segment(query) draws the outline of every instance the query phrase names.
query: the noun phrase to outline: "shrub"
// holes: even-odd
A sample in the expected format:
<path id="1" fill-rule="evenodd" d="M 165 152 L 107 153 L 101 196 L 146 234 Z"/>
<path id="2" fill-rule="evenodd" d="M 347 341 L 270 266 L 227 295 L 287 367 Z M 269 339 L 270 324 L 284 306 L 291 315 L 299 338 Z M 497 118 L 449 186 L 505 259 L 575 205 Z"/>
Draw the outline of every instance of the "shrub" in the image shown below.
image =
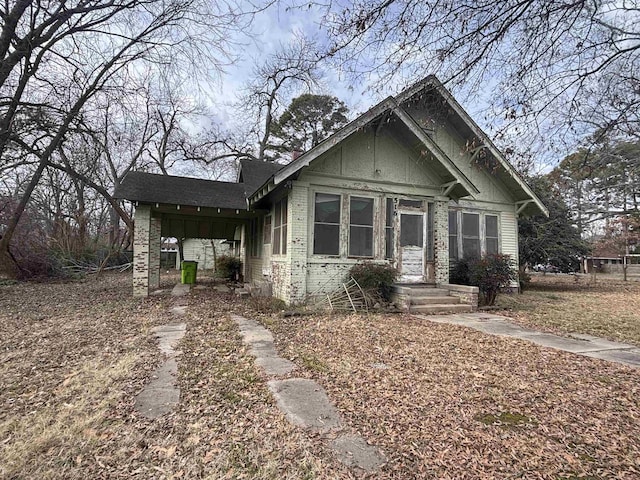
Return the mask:
<path id="1" fill-rule="evenodd" d="M 517 279 L 517 276 L 513 260 L 508 255 L 497 254 L 487 255 L 479 259 L 472 260 L 469 265 L 469 277 L 471 285 L 478 286 L 482 304 L 490 306 L 494 305 L 496 297 L 500 289 L 509 286 L 511 282 Z"/>
<path id="2" fill-rule="evenodd" d="M 393 285 L 397 277 L 398 272 L 395 268 L 388 264 L 378 264 L 369 262 L 355 264 L 349 271 L 349 275 L 355 279 L 363 290 L 371 295 L 375 298 L 386 302 L 390 302 L 393 289 Z"/>
<path id="3" fill-rule="evenodd" d="M 229 255 L 222 255 L 216 258 L 216 274 L 218 277 L 225 278 L 231 280 L 238 280 L 240 276 L 242 268 L 242 261 L 237 257 Z"/>
<path id="4" fill-rule="evenodd" d="M 470 281 L 470 264 L 478 259 L 474 257 L 473 258 L 465 257 L 455 262 L 450 270 L 450 277 L 449 281 L 451 284 L 462 285 L 472 285 Z"/>

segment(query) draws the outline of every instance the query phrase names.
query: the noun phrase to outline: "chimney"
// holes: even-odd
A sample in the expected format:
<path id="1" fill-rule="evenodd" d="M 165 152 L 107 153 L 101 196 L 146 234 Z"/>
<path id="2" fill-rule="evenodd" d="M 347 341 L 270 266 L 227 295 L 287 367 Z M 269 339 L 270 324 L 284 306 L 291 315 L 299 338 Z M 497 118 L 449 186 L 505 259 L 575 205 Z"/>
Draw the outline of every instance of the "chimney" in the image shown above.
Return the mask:
<path id="1" fill-rule="evenodd" d="M 302 152 L 298 150 L 295 150 L 291 151 L 291 157 L 292 161 L 294 161 L 304 152 Z"/>

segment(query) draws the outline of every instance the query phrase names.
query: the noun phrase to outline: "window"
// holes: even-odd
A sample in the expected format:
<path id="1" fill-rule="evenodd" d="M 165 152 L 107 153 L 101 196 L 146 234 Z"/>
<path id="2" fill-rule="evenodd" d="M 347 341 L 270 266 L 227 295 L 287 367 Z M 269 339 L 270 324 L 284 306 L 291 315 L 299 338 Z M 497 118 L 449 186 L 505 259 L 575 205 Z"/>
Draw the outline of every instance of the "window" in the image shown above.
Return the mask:
<path id="1" fill-rule="evenodd" d="M 264 219 L 263 242 L 263 244 L 268 245 L 266 244 L 271 244 L 272 234 L 272 223 L 271 219 L 272 219 L 271 215 L 266 215 Z"/>
<path id="2" fill-rule="evenodd" d="M 486 254 L 497 254 L 499 250 L 498 218 L 496 215 L 485 215 L 485 242 Z"/>
<path id="3" fill-rule="evenodd" d="M 434 261 L 434 231 L 433 227 L 434 221 L 434 203 L 428 203 L 427 206 L 427 261 Z"/>
<path id="4" fill-rule="evenodd" d="M 464 212 L 453 210 L 449 210 L 449 255 L 450 259 L 455 260 L 465 257 L 479 257 L 485 254 L 495 254 L 499 253 L 499 224 L 498 215 Z"/>
<path id="5" fill-rule="evenodd" d="M 456 260 L 459 258 L 458 251 L 458 230 L 457 217 L 458 219 L 457 211 L 449 211 L 449 218 L 448 222 L 449 226 L 449 255 L 450 259 Z"/>
<path id="6" fill-rule="evenodd" d="M 394 255 L 394 232 L 393 221 L 395 209 L 394 208 L 394 198 L 386 198 L 385 240 L 385 259 L 392 259 Z"/>
<path id="7" fill-rule="evenodd" d="M 411 208 L 422 209 L 423 205 L 423 201 L 419 200 L 400 199 L 399 202 L 399 207 L 407 207 Z"/>
<path id="8" fill-rule="evenodd" d="M 479 224 L 480 215 L 478 214 L 466 212 L 462 214 L 462 252 L 465 257 L 480 257 L 481 250 L 480 243 L 480 222 Z"/>
<path id="9" fill-rule="evenodd" d="M 261 235 L 260 228 L 261 224 L 260 219 L 251 219 L 249 226 L 249 255 L 252 257 L 260 257 L 260 239 Z"/>
<path id="10" fill-rule="evenodd" d="M 287 199 L 286 197 L 275 203 L 274 215 L 273 238 L 273 254 L 281 254 L 283 255 L 287 253 Z"/>
<path id="11" fill-rule="evenodd" d="M 340 255 L 340 222 L 341 200 L 340 195 L 320 193 L 316 193 L 314 205 L 314 237 L 313 254 L 336 255 Z"/>
<path id="12" fill-rule="evenodd" d="M 349 250 L 349 256 L 360 257 L 373 257 L 373 220 L 374 198 L 356 197 L 350 197 Z"/>

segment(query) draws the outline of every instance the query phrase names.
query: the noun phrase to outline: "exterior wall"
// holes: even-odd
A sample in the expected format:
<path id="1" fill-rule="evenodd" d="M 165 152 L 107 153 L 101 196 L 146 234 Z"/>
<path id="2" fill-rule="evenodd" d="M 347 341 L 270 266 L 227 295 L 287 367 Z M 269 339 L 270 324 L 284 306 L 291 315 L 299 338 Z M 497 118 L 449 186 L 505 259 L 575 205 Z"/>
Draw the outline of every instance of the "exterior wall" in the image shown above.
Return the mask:
<path id="1" fill-rule="evenodd" d="M 287 257 L 290 267 L 289 290 L 287 299 L 288 303 L 302 303 L 305 299 L 307 292 L 307 270 L 308 232 L 307 223 L 309 216 L 309 191 L 306 185 L 294 182 L 292 191 L 289 196 L 288 213 L 288 220 Z"/>
<path id="2" fill-rule="evenodd" d="M 149 234 L 149 289 L 155 289 L 159 288 L 160 282 L 160 266 L 161 244 L 161 218 L 151 217 L 150 221 Z"/>
<path id="3" fill-rule="evenodd" d="M 160 219 L 153 218 L 151 215 L 151 207 L 147 205 L 140 205 L 136 208 L 135 217 L 134 244 L 133 273 L 133 295 L 136 297 L 145 297 L 149 295 L 150 289 L 157 288 L 159 284 L 160 248 Z"/>
<path id="4" fill-rule="evenodd" d="M 190 238 L 183 241 L 183 252 L 184 260 L 197 261 L 199 270 L 204 269 L 214 269 L 215 265 L 214 250 L 210 239 L 198 239 Z M 221 240 L 213 240 L 217 256 L 224 255 L 229 255 L 233 254 L 229 244 Z M 179 256 L 176 260 L 176 268 L 180 268 Z"/>
<path id="5" fill-rule="evenodd" d="M 509 255 L 518 266 L 519 262 L 518 241 L 518 224 L 515 212 L 515 206 L 513 211 L 508 211 L 501 212 L 500 219 L 501 249 L 501 253 Z"/>
<path id="6" fill-rule="evenodd" d="M 448 283 L 449 279 L 449 250 L 448 227 L 448 213 L 449 209 L 447 200 L 435 202 L 434 223 L 434 232 L 435 272 L 435 279 L 437 284 Z"/>

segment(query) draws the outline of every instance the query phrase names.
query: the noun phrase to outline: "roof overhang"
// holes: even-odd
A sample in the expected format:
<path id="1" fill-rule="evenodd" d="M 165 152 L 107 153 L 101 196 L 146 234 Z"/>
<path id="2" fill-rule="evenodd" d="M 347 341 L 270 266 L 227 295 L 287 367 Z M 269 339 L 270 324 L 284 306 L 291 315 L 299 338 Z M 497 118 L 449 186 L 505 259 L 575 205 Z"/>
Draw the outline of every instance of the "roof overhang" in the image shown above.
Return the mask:
<path id="1" fill-rule="evenodd" d="M 480 143 L 472 155 L 471 161 L 475 160 L 476 155 L 482 151 L 485 158 L 494 163 L 497 167 L 491 174 L 497 176 L 507 187 L 514 197 L 518 214 L 523 215 L 543 214 L 548 216 L 548 210 L 522 177 L 437 78 L 432 75 L 413 85 L 394 97 L 390 96 L 322 142 L 276 173 L 249 197 L 249 204 L 252 205 L 258 202 L 281 184 L 295 178 L 298 172 L 323 154 L 366 126 L 370 125 L 390 114 L 395 115 L 414 136 L 418 138 L 428 151 L 446 171 L 446 180 L 441 186 L 443 195 L 456 199 L 480 193 L 477 188 L 436 143 L 416 122 L 410 114 L 401 105 L 423 91 L 433 92 L 440 96 L 451 109 L 453 120 L 467 137 L 477 137 Z"/>
<path id="2" fill-rule="evenodd" d="M 468 137 L 474 136 L 481 142 L 476 147 L 473 157 L 484 149 L 490 157 L 489 161 L 493 160 L 499 168 L 492 172 L 505 183 L 516 199 L 516 207 L 518 214 L 526 216 L 538 214 L 549 215 L 548 209 L 523 178 L 504 156 L 491 140 L 462 107 L 454 97 L 433 74 L 402 92 L 396 98 L 397 102 L 401 104 L 424 90 L 436 92 L 447 104 L 453 112 L 458 127 L 463 129 Z"/>
<path id="3" fill-rule="evenodd" d="M 366 127 L 382 120 L 388 115 L 395 115 L 401 122 L 404 127 L 415 136 L 426 149 L 447 173 L 445 182 L 441 185 L 442 195 L 456 199 L 480 193 L 478 189 L 464 174 L 446 154 L 400 105 L 394 97 L 389 97 L 310 150 L 304 153 L 293 162 L 281 169 L 249 198 L 250 205 L 254 205 L 271 192 L 279 185 L 293 178 L 304 168 L 310 165 L 313 161 L 357 132 Z"/>

